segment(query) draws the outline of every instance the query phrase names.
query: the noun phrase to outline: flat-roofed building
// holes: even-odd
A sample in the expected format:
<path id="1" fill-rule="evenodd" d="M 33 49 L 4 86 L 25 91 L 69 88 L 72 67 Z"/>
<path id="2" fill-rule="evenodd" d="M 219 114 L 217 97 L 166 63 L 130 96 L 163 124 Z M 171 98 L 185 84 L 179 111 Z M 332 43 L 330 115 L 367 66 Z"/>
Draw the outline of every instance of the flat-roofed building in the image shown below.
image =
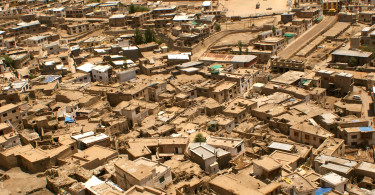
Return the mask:
<path id="1" fill-rule="evenodd" d="M 310 194 L 316 194 L 317 187 L 316 186 L 316 185 L 309 181 L 304 177 L 298 173 L 292 173 L 284 177 L 284 181 L 286 182 L 282 183 L 286 186 L 286 193 L 291 194 L 301 195 Z"/>
<path id="2" fill-rule="evenodd" d="M 92 73 L 93 79 L 94 81 L 105 82 L 109 82 L 111 78 L 112 72 L 112 66 L 108 65 L 97 65 L 99 66 L 94 66 L 92 69 Z"/>
<path id="3" fill-rule="evenodd" d="M 357 162 L 353 160 L 349 160 L 342 158 L 337 157 L 329 156 L 323 154 L 318 156 L 314 159 L 314 168 L 316 172 L 323 175 L 328 173 L 333 172 L 344 177 L 348 178 L 354 173 L 353 171 L 358 164 Z"/>
<path id="4" fill-rule="evenodd" d="M 244 140 L 242 139 L 230 138 L 226 138 L 210 136 L 206 141 L 206 145 L 207 144 L 214 147 L 215 148 L 220 148 L 226 151 L 230 152 L 231 156 L 234 157 L 244 152 L 245 150 Z"/>
<path id="5" fill-rule="evenodd" d="M 282 164 L 280 163 L 276 160 L 268 156 L 263 156 L 261 159 L 253 161 L 253 167 L 254 175 L 262 179 L 268 179 L 273 180 L 281 176 L 282 168 Z"/>
<path id="6" fill-rule="evenodd" d="M 269 155 L 269 156 L 277 161 L 283 165 L 283 169 L 290 171 L 293 171 L 297 169 L 299 165 L 300 156 L 297 154 L 289 153 L 281 151 L 274 151 L 274 152 Z"/>
<path id="7" fill-rule="evenodd" d="M 375 132 L 372 127 L 368 127 L 364 126 L 366 127 L 348 127 L 342 128 L 344 127 L 338 127 L 339 138 L 340 137 L 345 140 L 345 144 L 350 147 L 355 147 L 359 145 L 363 145 L 367 146 L 372 145 L 375 143 L 374 138 Z"/>
<path id="8" fill-rule="evenodd" d="M 335 62 L 349 63 L 349 66 L 360 66 L 370 62 L 371 60 L 372 54 L 371 52 L 359 51 L 352 50 L 338 49 L 331 53 L 332 58 L 332 62 L 337 63 Z M 357 63 L 355 64 L 350 64 L 350 60 L 352 59 L 355 59 Z"/>
<path id="9" fill-rule="evenodd" d="M 25 40 L 24 42 L 27 46 L 31 47 L 35 46 L 39 46 L 40 47 L 45 45 L 48 44 L 48 38 L 45 36 L 34 36 L 32 37 L 31 37 Z"/>
<path id="10" fill-rule="evenodd" d="M 125 26 L 126 24 L 126 22 L 125 15 L 121 14 L 116 14 L 118 15 L 113 15 L 110 17 L 109 18 L 109 25 L 114 27 Z"/>
<path id="11" fill-rule="evenodd" d="M 238 55 L 218 54 L 210 53 L 206 53 L 202 55 L 199 60 L 209 64 L 216 63 L 226 63 L 233 64 L 234 68 L 249 67 L 251 67 L 255 65 L 257 61 L 257 57 L 253 55 Z"/>
<path id="12" fill-rule="evenodd" d="M 94 169 L 105 164 L 110 160 L 114 159 L 118 157 L 118 152 L 109 148 L 97 145 L 95 145 L 91 147 L 77 153 L 72 156 L 73 162 L 74 162 L 78 164 L 84 168 L 90 170 Z"/>
<path id="13" fill-rule="evenodd" d="M 331 188 L 341 193 L 344 193 L 347 189 L 347 184 L 349 181 L 348 179 L 337 174 L 333 172 L 326 174 L 321 177 L 320 180 L 321 186 L 327 188 Z"/>
<path id="14" fill-rule="evenodd" d="M 305 122 L 291 126 L 289 135 L 292 140 L 297 142 L 311 145 L 317 148 L 318 147 L 329 137 L 333 137 L 335 135 L 330 132 L 324 129 L 317 124 L 313 119 L 309 119 L 310 121 L 309 123 Z"/>
<path id="15" fill-rule="evenodd" d="M 21 124 L 22 117 L 20 113 L 20 109 L 18 105 L 12 104 L 7 104 L 5 105 L 0 107 L 0 122 L 3 123 L 7 123 L 9 122 L 15 125 Z"/>
<path id="16" fill-rule="evenodd" d="M 130 188 L 135 185 L 138 185 L 144 187 L 153 187 L 161 189 L 163 188 L 172 182 L 172 176 L 170 167 L 158 162 L 152 161 L 142 157 L 132 161 L 125 159 L 121 159 L 115 162 L 115 170 L 117 182 L 118 186 L 123 189 L 126 190 Z"/>

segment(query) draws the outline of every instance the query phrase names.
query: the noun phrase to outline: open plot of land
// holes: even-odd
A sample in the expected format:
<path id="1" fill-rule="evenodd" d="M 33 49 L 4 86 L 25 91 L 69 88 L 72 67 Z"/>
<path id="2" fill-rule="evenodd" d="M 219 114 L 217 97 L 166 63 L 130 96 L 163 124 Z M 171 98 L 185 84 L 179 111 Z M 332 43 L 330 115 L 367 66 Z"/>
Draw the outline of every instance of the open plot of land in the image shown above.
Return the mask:
<path id="1" fill-rule="evenodd" d="M 238 33 L 229 35 L 223 38 L 216 43 L 215 46 L 230 45 L 237 44 L 239 40 L 240 41 L 244 44 L 246 44 L 250 41 L 249 40 L 253 39 L 257 37 L 257 33 L 249 32 L 245 32 L 247 33 Z"/>
<path id="2" fill-rule="evenodd" d="M 227 9 L 227 16 L 237 16 L 246 17 L 251 15 L 253 16 L 257 14 L 267 14 L 280 13 L 288 11 L 287 0 L 234 0 L 230 0 L 226 1 L 220 1 L 219 3 L 223 5 L 224 5 L 224 9 Z M 256 4 L 259 3 L 260 5 L 259 9 L 256 9 Z"/>
<path id="3" fill-rule="evenodd" d="M 2 182 L 0 182 L 0 195 L 19 194 L 26 194 L 33 191 L 39 191 L 36 189 L 45 189 L 46 183 L 46 178 L 44 177 L 37 177 L 36 174 L 29 174 L 24 172 L 19 168 L 17 167 L 4 172 L 5 174 L 9 175 L 10 179 L 8 179 Z M 43 194 L 47 195 L 52 194 L 54 194 L 47 190 L 43 190 Z M 42 194 L 36 192 L 32 194 Z"/>

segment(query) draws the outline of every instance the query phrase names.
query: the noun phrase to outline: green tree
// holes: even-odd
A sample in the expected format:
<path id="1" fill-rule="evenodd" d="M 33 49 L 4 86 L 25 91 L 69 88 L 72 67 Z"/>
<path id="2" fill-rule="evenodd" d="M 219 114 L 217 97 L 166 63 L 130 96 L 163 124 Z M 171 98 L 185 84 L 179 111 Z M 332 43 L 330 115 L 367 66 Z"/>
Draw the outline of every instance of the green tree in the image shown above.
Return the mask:
<path id="1" fill-rule="evenodd" d="M 115 65 L 111 59 L 109 62 L 109 64 L 114 67 L 115 67 Z"/>
<path id="2" fill-rule="evenodd" d="M 295 0 L 294 4 L 295 8 L 299 7 L 299 3 L 298 0 Z"/>
<path id="3" fill-rule="evenodd" d="M 245 55 L 248 55 L 249 54 L 249 50 L 250 49 L 246 48 L 245 53 Z"/>
<path id="4" fill-rule="evenodd" d="M 274 37 L 276 34 L 276 27 L 274 26 L 272 26 L 272 31 Z"/>
<path id="5" fill-rule="evenodd" d="M 149 28 L 147 28 L 145 32 L 145 43 L 149 43 L 154 41 L 154 36 L 152 30 Z"/>
<path id="6" fill-rule="evenodd" d="M 238 41 L 239 55 L 242 55 L 242 41 Z"/>
<path id="7" fill-rule="evenodd" d="M 206 140 L 206 138 L 200 133 L 198 133 L 195 137 L 194 142 L 205 142 Z"/>
<path id="8" fill-rule="evenodd" d="M 374 61 L 375 57 L 375 48 L 367 46 L 363 46 L 359 48 L 361 49 L 360 50 L 368 52 L 371 52 L 372 54 L 372 58 Z"/>
<path id="9" fill-rule="evenodd" d="M 221 29 L 221 25 L 218 23 L 216 23 L 214 27 L 215 31 L 220 31 Z"/>
<path id="10" fill-rule="evenodd" d="M 4 55 L 4 56 L 1 57 L 4 58 L 4 62 L 6 65 L 7 66 L 13 68 L 15 67 L 13 67 L 14 63 L 13 59 L 9 56 L 8 55 Z"/>
<path id="11" fill-rule="evenodd" d="M 358 63 L 357 58 L 353 57 L 352 56 L 349 60 L 348 65 L 349 63 L 349 66 L 353 67 L 358 65 Z"/>
<path id="12" fill-rule="evenodd" d="M 129 10 L 130 15 L 131 14 L 136 12 L 135 9 L 135 7 L 133 3 L 131 5 L 130 3 Z"/>
<path id="13" fill-rule="evenodd" d="M 138 28 L 137 27 L 134 35 L 135 43 L 136 45 L 141 44 L 145 43 L 144 42 L 143 39 L 143 35 L 142 34 Z"/>

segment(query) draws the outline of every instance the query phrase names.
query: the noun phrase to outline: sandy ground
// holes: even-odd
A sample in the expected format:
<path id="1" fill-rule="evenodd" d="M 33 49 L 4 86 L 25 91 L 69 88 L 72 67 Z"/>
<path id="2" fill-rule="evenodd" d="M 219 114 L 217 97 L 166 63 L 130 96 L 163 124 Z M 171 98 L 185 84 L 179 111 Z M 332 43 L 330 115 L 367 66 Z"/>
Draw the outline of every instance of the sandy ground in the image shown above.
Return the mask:
<path id="1" fill-rule="evenodd" d="M 218 46 L 230 44 L 237 44 L 239 40 L 240 41 L 244 44 L 246 44 L 250 41 L 249 40 L 257 37 L 257 35 L 256 33 L 248 32 L 246 33 L 240 33 L 229 35 L 225 37 L 216 43 L 215 46 Z"/>
<path id="2" fill-rule="evenodd" d="M 17 167 L 4 172 L 10 176 L 10 179 L 0 182 L 0 195 L 20 194 L 24 194 L 38 188 L 44 188 L 44 190 L 32 194 L 43 194 L 47 195 L 52 194 L 51 192 L 45 189 L 46 185 L 46 178 L 44 177 L 37 177 L 36 174 L 29 174 L 24 172 L 19 168 Z"/>
<path id="3" fill-rule="evenodd" d="M 284 12 L 288 10 L 289 9 L 287 5 L 287 0 L 220 0 L 220 6 L 224 6 L 224 10 L 228 9 L 227 10 L 227 16 L 241 16 L 243 17 L 251 15 L 264 14 L 268 14 Z M 256 5 L 259 1 L 260 5 L 260 9 L 256 9 Z M 272 8 L 272 10 L 267 10 L 267 8 Z"/>

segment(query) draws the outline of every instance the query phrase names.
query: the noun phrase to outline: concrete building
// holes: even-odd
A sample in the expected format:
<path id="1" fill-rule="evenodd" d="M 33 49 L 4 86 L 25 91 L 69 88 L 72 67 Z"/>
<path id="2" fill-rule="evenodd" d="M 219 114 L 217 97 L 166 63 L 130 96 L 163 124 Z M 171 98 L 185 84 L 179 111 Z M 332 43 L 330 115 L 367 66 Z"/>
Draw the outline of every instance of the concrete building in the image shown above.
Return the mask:
<path id="1" fill-rule="evenodd" d="M 118 157 L 118 152 L 109 148 L 98 145 L 93 146 L 75 154 L 72 156 L 73 162 L 77 163 L 78 164 L 84 168 L 88 170 L 91 170 L 96 168 L 105 164 L 109 161 L 114 159 Z"/>
<path id="2" fill-rule="evenodd" d="M 72 136 L 72 140 L 73 139 L 77 141 L 78 148 L 82 150 L 86 148 L 88 148 L 92 146 L 97 145 L 104 147 L 107 147 L 111 145 L 110 140 L 110 138 L 105 134 L 104 133 L 96 134 L 92 131 L 88 131 L 90 132 L 85 132 L 85 133 Z"/>
<path id="3" fill-rule="evenodd" d="M 19 106 L 18 106 L 14 104 L 7 104 L 5 105 L 0 107 L 0 122 L 3 123 L 7 123 L 9 122 L 15 125 L 17 125 L 21 124 L 22 118 L 21 112 Z"/>
<path id="4" fill-rule="evenodd" d="M 309 123 L 304 122 L 290 127 L 290 131 L 289 135 L 291 139 L 297 142 L 306 144 L 311 145 L 317 148 L 318 147 L 329 137 L 333 137 L 335 135 L 319 126 L 313 119 L 309 119 Z"/>
<path id="5" fill-rule="evenodd" d="M 112 67 L 108 65 L 103 65 L 105 66 L 99 65 L 98 66 L 94 66 L 92 69 L 92 76 L 94 81 L 107 82 L 109 82 L 111 78 L 112 72 Z"/>
<path id="6" fill-rule="evenodd" d="M 170 167 L 160 163 L 142 157 L 132 161 L 124 159 L 118 160 L 115 164 L 115 171 L 116 175 L 117 183 L 119 187 L 125 190 L 130 189 L 132 186 L 137 185 L 144 187 L 153 187 L 161 189 L 163 188 L 172 182 L 172 176 Z"/>
<path id="7" fill-rule="evenodd" d="M 253 163 L 254 175 L 259 178 L 264 179 L 268 179 L 273 180 L 281 176 L 282 166 L 279 162 L 272 158 L 268 156 L 263 156 L 262 159 L 256 160 L 253 161 Z"/>
<path id="8" fill-rule="evenodd" d="M 350 67 L 351 66 L 360 66 L 370 62 L 372 54 L 373 53 L 369 52 L 350 50 L 339 49 L 331 53 L 332 57 L 332 62 L 337 63 L 337 62 L 348 63 Z M 355 59 L 356 61 L 356 63 L 355 64 L 351 64 L 350 61 L 351 59 Z"/>
<path id="9" fill-rule="evenodd" d="M 220 54 L 206 53 L 202 55 L 199 60 L 205 62 L 206 64 L 219 63 L 226 63 L 233 64 L 233 65 L 235 69 L 245 67 L 251 67 L 255 65 L 257 61 L 257 57 L 253 55 L 232 55 Z"/>
<path id="10" fill-rule="evenodd" d="M 348 73 L 341 72 L 337 72 L 330 70 L 320 70 L 315 73 L 315 76 L 321 77 L 321 87 L 327 89 L 332 93 L 336 94 L 345 95 L 353 91 L 354 81 L 354 77 L 352 74 Z"/>
<path id="11" fill-rule="evenodd" d="M 38 21 L 30 21 L 32 22 L 25 23 L 21 23 L 17 24 L 17 26 L 9 29 L 9 33 L 15 36 L 23 34 L 37 34 L 43 32 L 45 29 L 45 27 L 41 25 L 42 24 Z"/>
<path id="12" fill-rule="evenodd" d="M 35 37 L 31 37 L 25 40 L 24 43 L 25 44 L 30 47 L 41 47 L 47 44 L 48 44 L 48 40 L 46 36 L 33 36 Z"/>
<path id="13" fill-rule="evenodd" d="M 344 193 L 346 190 L 347 192 L 347 184 L 349 181 L 348 179 L 337 174 L 333 172 L 321 176 L 323 177 L 320 178 L 320 182 L 322 186 L 322 187 L 331 188 L 341 193 Z"/>
<path id="14" fill-rule="evenodd" d="M 375 12 L 373 11 L 361 11 L 363 12 L 359 12 L 358 15 L 358 22 L 366 24 L 372 24 L 372 16 L 375 15 Z"/>
<path id="15" fill-rule="evenodd" d="M 109 18 L 109 25 L 114 27 L 125 26 L 126 24 L 126 22 L 125 15 L 121 14 L 116 14 L 118 15 L 113 15 L 110 17 Z"/>
<path id="16" fill-rule="evenodd" d="M 129 14 L 125 16 L 126 24 L 131 26 L 134 27 L 138 27 L 142 26 L 145 22 L 151 19 L 152 15 L 151 16 L 151 11 L 146 11 L 148 12 L 138 12 L 130 14 Z"/>
<path id="17" fill-rule="evenodd" d="M 142 138 L 132 139 L 126 144 L 130 147 L 126 149 L 127 154 L 129 155 L 129 159 L 136 159 L 140 157 L 145 157 L 151 159 L 151 155 L 156 155 L 156 151 L 158 151 L 158 155 L 164 155 L 165 157 L 172 156 L 176 154 L 184 154 L 184 153 L 188 146 L 189 140 L 188 138 L 182 137 L 172 138 L 174 137 L 162 137 L 158 138 Z"/>
<path id="18" fill-rule="evenodd" d="M 215 148 L 220 148 L 230 153 L 232 157 L 234 157 L 238 155 L 243 153 L 245 148 L 244 142 L 245 141 L 241 139 L 229 138 L 215 137 L 211 136 L 206 140 L 206 144 L 207 144 Z"/>
<path id="19" fill-rule="evenodd" d="M 355 168 L 359 164 L 355 161 L 336 157 L 328 156 L 327 156 L 323 154 L 318 156 L 314 159 L 314 168 L 316 172 L 322 175 L 332 172 L 336 173 L 337 174 L 346 178 L 348 178 L 353 175 Z"/>
<path id="20" fill-rule="evenodd" d="M 367 146 L 369 145 L 373 145 L 374 143 L 374 131 L 372 127 L 340 127 L 339 125 L 338 129 L 339 137 L 345 140 L 345 144 L 350 147 L 355 147 L 361 145 Z"/>
<path id="21" fill-rule="evenodd" d="M 200 165 L 201 169 L 209 173 L 215 173 L 219 171 L 220 169 L 225 168 L 227 167 L 231 158 L 230 153 L 224 150 L 220 149 L 216 149 L 210 145 L 198 143 L 191 143 L 189 146 L 189 150 L 191 161 L 196 163 Z"/>
<path id="22" fill-rule="evenodd" d="M 78 23 L 67 25 L 67 28 L 68 34 L 72 35 L 87 32 L 94 29 L 94 25 L 90 23 L 85 22 L 83 23 Z"/>

